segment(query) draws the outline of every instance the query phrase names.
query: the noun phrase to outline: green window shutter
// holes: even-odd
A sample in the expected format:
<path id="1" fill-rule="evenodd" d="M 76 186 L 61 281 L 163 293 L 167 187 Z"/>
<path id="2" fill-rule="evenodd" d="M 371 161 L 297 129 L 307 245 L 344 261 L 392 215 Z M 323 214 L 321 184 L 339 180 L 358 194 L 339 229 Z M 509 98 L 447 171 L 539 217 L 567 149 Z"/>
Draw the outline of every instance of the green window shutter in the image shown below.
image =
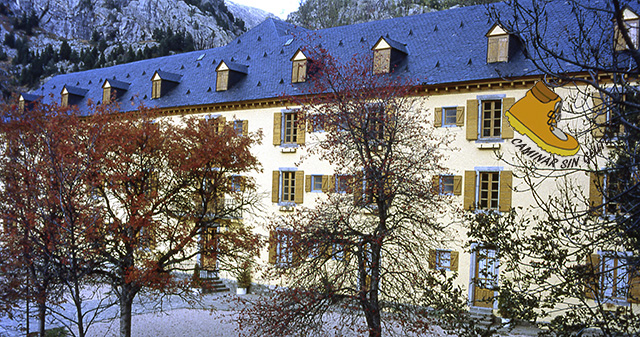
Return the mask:
<path id="1" fill-rule="evenodd" d="M 463 106 L 458 106 L 456 109 L 456 126 L 462 126 L 464 125 L 465 111 L 465 107 Z"/>
<path id="2" fill-rule="evenodd" d="M 500 174 L 499 209 L 499 211 L 503 212 L 507 212 L 511 209 L 512 197 L 512 171 L 502 171 Z"/>
<path id="3" fill-rule="evenodd" d="M 282 117 L 282 113 L 275 113 L 274 116 L 274 120 L 273 131 L 274 129 L 273 136 L 273 145 L 280 145 L 281 143 L 281 135 Z"/>
<path id="4" fill-rule="evenodd" d="M 302 204 L 304 199 L 304 182 L 305 178 L 304 171 L 296 171 L 295 174 L 295 189 L 294 202 L 297 204 Z"/>
<path id="5" fill-rule="evenodd" d="M 501 137 L 504 139 L 510 139 L 514 137 L 514 131 L 510 124 L 506 115 L 506 111 L 510 109 L 515 103 L 515 98 L 511 97 L 507 97 L 502 100 L 502 124 Z"/>
<path id="6" fill-rule="evenodd" d="M 467 140 L 477 140 L 478 136 L 478 100 L 467 100 L 467 106 L 466 129 L 466 136 Z"/>
<path id="7" fill-rule="evenodd" d="M 434 126 L 437 127 L 441 127 L 442 125 L 442 108 L 440 107 L 434 109 Z"/>
<path id="8" fill-rule="evenodd" d="M 278 171 L 273 171 L 272 174 L 272 202 L 274 203 L 278 203 L 279 201 L 280 176 L 280 172 Z"/>
<path id="9" fill-rule="evenodd" d="M 462 193 L 462 176 L 459 176 L 457 175 L 453 177 L 454 181 L 453 192 L 454 195 L 461 195 Z"/>
<path id="10" fill-rule="evenodd" d="M 464 186 L 464 202 L 463 204 L 464 210 L 472 210 L 476 208 L 475 201 L 476 193 L 476 171 L 465 171 Z"/>

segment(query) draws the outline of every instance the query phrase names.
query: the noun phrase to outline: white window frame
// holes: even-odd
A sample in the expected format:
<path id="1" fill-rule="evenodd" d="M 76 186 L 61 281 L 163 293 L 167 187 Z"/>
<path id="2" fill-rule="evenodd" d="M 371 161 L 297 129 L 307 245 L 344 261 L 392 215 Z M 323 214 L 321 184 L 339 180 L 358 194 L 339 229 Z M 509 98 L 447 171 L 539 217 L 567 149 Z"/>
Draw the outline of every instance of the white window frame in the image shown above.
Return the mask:
<path id="1" fill-rule="evenodd" d="M 295 206 L 295 183 L 293 189 L 293 201 L 287 201 L 283 200 L 284 186 L 284 173 L 292 173 L 294 182 L 295 182 L 295 177 L 297 168 L 279 168 L 279 174 L 278 197 L 278 201 L 279 199 L 278 205 L 283 206 Z"/>
<path id="2" fill-rule="evenodd" d="M 323 192 L 322 188 L 323 176 L 324 175 L 311 175 L 311 185 L 310 192 L 315 193 L 319 193 Z M 316 189 L 316 184 L 318 180 L 319 178 L 320 188 L 318 189 Z"/>
<path id="3" fill-rule="evenodd" d="M 504 128 L 502 124 L 504 111 L 504 98 L 506 98 L 506 94 L 496 94 L 494 95 L 481 95 L 475 96 L 478 102 L 477 121 L 477 141 L 482 142 L 503 142 L 503 130 Z M 482 120 L 483 102 L 486 101 L 495 101 L 500 100 L 501 103 L 500 136 L 484 137 L 482 132 L 483 130 L 483 118 Z"/>
<path id="4" fill-rule="evenodd" d="M 625 262 L 622 267 L 614 267 L 614 269 L 610 270 L 605 269 L 605 259 L 612 260 L 616 263 L 631 257 L 633 253 L 629 252 L 603 251 L 598 251 L 600 261 L 598 267 L 598 273 L 602 273 L 598 278 L 598 289 L 605 303 L 613 303 L 619 305 L 629 305 L 628 299 L 628 295 L 630 283 L 630 275 L 629 268 Z M 626 268 L 625 274 L 622 276 L 626 279 L 623 279 L 624 293 L 623 297 L 615 297 L 619 294 L 607 294 L 607 291 L 613 291 L 614 282 L 611 282 L 605 289 L 605 278 L 608 272 L 615 272 L 617 276 L 618 268 Z"/>
<path id="5" fill-rule="evenodd" d="M 441 124 L 440 126 L 445 128 L 452 127 L 457 127 L 457 119 L 456 121 L 457 115 L 457 106 L 443 106 L 442 109 Z M 446 121 L 446 111 L 448 110 L 453 110 L 454 112 L 454 117 L 453 124 L 447 124 Z"/>

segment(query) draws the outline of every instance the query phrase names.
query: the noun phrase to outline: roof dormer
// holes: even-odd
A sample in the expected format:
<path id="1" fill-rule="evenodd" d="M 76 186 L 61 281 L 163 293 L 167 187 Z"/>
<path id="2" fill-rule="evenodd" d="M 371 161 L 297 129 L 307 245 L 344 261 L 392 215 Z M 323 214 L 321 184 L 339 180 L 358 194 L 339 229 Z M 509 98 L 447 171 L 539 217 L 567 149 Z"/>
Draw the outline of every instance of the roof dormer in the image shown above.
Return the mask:
<path id="1" fill-rule="evenodd" d="M 61 105 L 64 106 L 77 105 L 85 96 L 89 90 L 78 87 L 73 86 L 65 85 L 61 92 Z"/>
<path id="2" fill-rule="evenodd" d="M 41 96 L 25 93 L 21 93 L 19 96 L 18 105 L 19 103 L 19 111 L 22 112 L 29 109 L 31 105 L 31 103 L 33 103 L 37 101 L 43 97 Z"/>
<path id="3" fill-rule="evenodd" d="M 305 54 L 304 54 L 299 48 L 290 60 L 292 63 L 292 70 L 291 83 L 297 83 L 306 82 L 307 74 L 307 62 L 308 60 Z"/>
<path id="4" fill-rule="evenodd" d="M 156 70 L 154 74 L 151 79 L 152 83 L 152 99 L 156 99 L 161 97 L 177 86 L 180 82 L 182 76 L 178 74 L 168 72 L 160 70 Z"/>
<path id="5" fill-rule="evenodd" d="M 373 74 L 379 74 L 390 73 L 396 65 L 402 61 L 408 54 L 408 52 L 405 45 L 388 37 L 380 37 L 378 41 L 374 45 L 372 49 L 374 53 L 373 58 Z"/>
<path id="6" fill-rule="evenodd" d="M 495 23 L 491 28 L 486 34 L 487 40 L 487 63 L 508 62 L 509 60 L 511 36 L 508 32 L 499 25 Z"/>
<path id="7" fill-rule="evenodd" d="M 112 95 L 115 95 L 114 98 L 117 99 L 123 95 L 128 89 L 130 84 L 125 82 L 114 80 L 116 79 L 106 79 L 102 85 L 103 91 L 103 98 L 102 100 L 103 104 L 107 104 L 111 102 Z"/>
<path id="8" fill-rule="evenodd" d="M 248 66 L 236 63 L 230 62 L 225 62 L 223 59 L 216 68 L 217 77 L 216 80 L 216 91 L 226 91 L 238 82 L 247 75 L 248 71 Z"/>
<path id="9" fill-rule="evenodd" d="M 625 7 L 622 13 L 622 20 L 625 27 L 628 33 L 628 35 L 635 49 L 640 45 L 637 43 L 639 42 L 640 16 L 629 8 Z M 615 23 L 615 50 L 620 51 L 629 49 L 627 43 L 626 43 L 618 25 Z"/>

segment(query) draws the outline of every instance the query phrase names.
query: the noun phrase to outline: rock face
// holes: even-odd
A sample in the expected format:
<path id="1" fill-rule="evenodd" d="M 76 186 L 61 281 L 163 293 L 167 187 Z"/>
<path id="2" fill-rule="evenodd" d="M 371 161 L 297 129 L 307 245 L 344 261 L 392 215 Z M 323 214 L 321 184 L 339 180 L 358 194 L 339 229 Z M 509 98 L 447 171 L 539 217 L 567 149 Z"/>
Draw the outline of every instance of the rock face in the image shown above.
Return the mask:
<path id="1" fill-rule="evenodd" d="M 231 1 L 224 1 L 227 7 L 235 17 L 243 20 L 247 29 L 253 28 L 269 17 L 275 18 L 277 17 L 273 14 L 265 11 L 254 7 L 251 7 L 235 3 Z"/>
<path id="2" fill-rule="evenodd" d="M 9 0 L 7 4 L 14 13 L 35 13 L 40 19 L 39 27 L 64 39 L 77 39 L 90 40 L 96 30 L 105 40 L 111 43 L 130 44 L 151 39 L 154 29 L 165 29 L 170 28 L 174 31 L 185 31 L 194 37 L 197 49 L 208 48 L 223 45 L 242 33 L 245 29 L 242 17 L 237 18 L 225 5 L 224 0 L 163 0 Z M 257 11 L 244 11 L 252 15 L 246 19 L 253 24 L 267 17 L 268 13 Z M 238 16 L 242 15 L 243 11 L 237 11 Z"/>

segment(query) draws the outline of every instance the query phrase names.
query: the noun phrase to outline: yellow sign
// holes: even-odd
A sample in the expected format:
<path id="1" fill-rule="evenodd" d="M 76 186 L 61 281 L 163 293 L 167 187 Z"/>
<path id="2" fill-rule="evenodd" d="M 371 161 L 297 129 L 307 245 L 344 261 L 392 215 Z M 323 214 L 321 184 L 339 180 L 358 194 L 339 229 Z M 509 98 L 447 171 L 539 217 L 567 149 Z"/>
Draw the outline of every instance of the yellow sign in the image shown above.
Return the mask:
<path id="1" fill-rule="evenodd" d="M 560 119 L 562 99 L 553 91 L 546 86 L 543 82 L 539 81 L 528 91 L 524 97 L 516 102 L 505 114 L 513 128 L 520 133 L 527 136 L 541 148 L 550 153 L 562 156 L 571 156 L 576 154 L 580 147 L 576 139 L 572 136 L 565 133 L 557 127 L 557 123 Z"/>

